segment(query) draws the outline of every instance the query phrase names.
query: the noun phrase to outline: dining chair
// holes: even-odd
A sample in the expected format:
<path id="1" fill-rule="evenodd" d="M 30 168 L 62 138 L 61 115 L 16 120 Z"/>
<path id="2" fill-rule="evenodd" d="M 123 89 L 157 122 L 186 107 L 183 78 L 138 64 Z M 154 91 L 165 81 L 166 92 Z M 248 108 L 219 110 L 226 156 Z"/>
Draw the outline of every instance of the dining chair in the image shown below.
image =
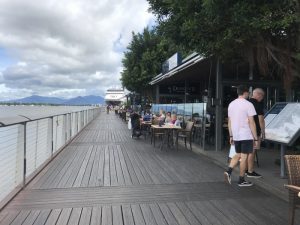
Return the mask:
<path id="1" fill-rule="evenodd" d="M 185 129 L 184 129 L 177 131 L 176 138 L 176 145 L 178 150 L 178 140 L 179 138 L 183 138 L 184 140 L 185 146 L 187 149 L 187 139 L 189 139 L 190 148 L 192 151 L 192 133 L 194 125 L 194 122 L 190 121 L 189 120 L 186 124 L 186 125 Z"/>
<path id="2" fill-rule="evenodd" d="M 163 138 L 165 134 L 166 133 L 162 130 L 164 129 L 155 128 L 151 128 L 151 145 L 153 141 L 154 147 L 155 147 L 156 138 L 160 138 L 159 139 L 163 140 Z M 154 119 L 152 122 L 153 125 L 159 125 L 160 121 L 161 120 Z"/>
<path id="3" fill-rule="evenodd" d="M 289 211 L 288 224 L 290 225 L 294 225 L 295 209 L 300 206 L 300 199 L 299 195 L 300 189 L 300 155 L 285 155 L 285 160 L 287 169 L 288 181 L 288 185 L 285 185 L 289 192 Z"/>

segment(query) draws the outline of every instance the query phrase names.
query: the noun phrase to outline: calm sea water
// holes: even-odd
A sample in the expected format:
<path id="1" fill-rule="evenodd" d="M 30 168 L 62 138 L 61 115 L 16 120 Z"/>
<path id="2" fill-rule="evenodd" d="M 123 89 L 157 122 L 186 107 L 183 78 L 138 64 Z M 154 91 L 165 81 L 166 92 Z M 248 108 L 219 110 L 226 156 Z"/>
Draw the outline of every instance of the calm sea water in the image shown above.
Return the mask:
<path id="1" fill-rule="evenodd" d="M 86 108 L 90 108 L 92 107 L 82 106 L 0 106 L 0 118 L 5 117 L 11 117 L 21 115 L 27 115 L 34 114 L 36 115 L 40 113 L 42 116 L 46 113 L 52 114 L 57 112 L 59 115 L 59 113 L 63 113 L 86 109 Z"/>
<path id="2" fill-rule="evenodd" d="M 94 107 L 86 106 L 0 106 L 0 122 L 4 123 L 5 124 L 10 123 L 14 121 L 19 121 L 20 119 L 25 117 L 33 119 L 50 116 L 53 115 L 63 114 L 72 112 L 79 111 L 86 109 L 92 108 Z"/>

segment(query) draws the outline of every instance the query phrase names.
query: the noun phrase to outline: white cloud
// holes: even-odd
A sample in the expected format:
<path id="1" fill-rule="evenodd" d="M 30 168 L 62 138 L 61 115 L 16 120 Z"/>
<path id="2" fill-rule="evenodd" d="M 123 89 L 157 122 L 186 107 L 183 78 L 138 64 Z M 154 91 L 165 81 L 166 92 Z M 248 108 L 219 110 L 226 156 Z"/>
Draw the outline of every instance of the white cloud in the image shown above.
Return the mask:
<path id="1" fill-rule="evenodd" d="M 21 93 L 26 94 L 35 93 L 48 96 L 70 97 L 86 94 L 104 94 L 105 90 L 112 86 L 120 85 L 121 60 L 123 56 L 123 51 L 131 40 L 132 31 L 141 32 L 144 27 L 153 22 L 153 16 L 147 12 L 148 6 L 146 0 L 48 0 L 41 1 L 37 0 L 25 1 L 21 0 L 0 0 L 0 48 L 4 48 L 9 54 L 19 61 L 1 69 L 0 80 L 0 95 L 7 93 L 14 95 L 8 98 L 13 98 Z"/>
<path id="2" fill-rule="evenodd" d="M 4 84 L 0 84 L 0 93 L 1 93 L 0 97 L 0 101 L 3 101 L 7 100 L 23 98 L 25 96 L 29 96 L 33 94 L 32 90 L 26 89 L 17 89 L 7 88 Z"/>

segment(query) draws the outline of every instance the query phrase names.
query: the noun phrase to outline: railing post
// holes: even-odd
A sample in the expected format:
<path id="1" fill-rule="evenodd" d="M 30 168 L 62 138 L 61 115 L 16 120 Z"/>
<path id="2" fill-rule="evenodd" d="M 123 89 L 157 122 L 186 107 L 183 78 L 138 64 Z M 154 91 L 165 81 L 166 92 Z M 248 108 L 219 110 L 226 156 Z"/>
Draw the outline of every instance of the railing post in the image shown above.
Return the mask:
<path id="1" fill-rule="evenodd" d="M 85 110 L 85 126 L 88 122 L 88 110 Z"/>
<path id="2" fill-rule="evenodd" d="M 51 122 L 52 126 L 51 124 L 51 159 L 53 157 L 54 147 L 54 139 L 53 141 L 54 135 L 54 127 L 53 129 L 54 125 L 54 117 L 51 117 L 52 124 Z"/>
<path id="3" fill-rule="evenodd" d="M 81 130 L 84 126 L 84 111 L 81 111 Z"/>
<path id="4" fill-rule="evenodd" d="M 64 130 L 65 136 L 64 145 L 67 141 L 67 114 L 64 114 Z"/>
<path id="5" fill-rule="evenodd" d="M 82 114 L 83 116 L 82 121 L 82 125 L 84 128 L 85 124 L 85 111 L 83 109 Z"/>
<path id="6" fill-rule="evenodd" d="M 23 166 L 24 164 L 23 173 L 23 187 L 25 187 L 26 183 L 26 166 L 27 168 L 26 163 L 26 140 L 27 136 L 26 131 L 26 127 L 27 123 L 25 121 L 24 124 L 24 159 Z"/>
<path id="7" fill-rule="evenodd" d="M 70 113 L 70 140 L 72 137 L 72 113 Z"/>
<path id="8" fill-rule="evenodd" d="M 39 125 L 39 121 L 41 120 L 37 120 L 36 123 L 36 130 L 35 145 L 35 153 L 34 168 L 36 169 L 37 162 L 38 148 L 38 143 L 39 131 L 38 133 Z"/>
<path id="9" fill-rule="evenodd" d="M 79 125 L 78 121 L 79 117 L 78 119 L 79 115 L 77 111 L 76 113 L 76 122 L 77 128 L 76 135 L 78 133 L 79 129 Z"/>
<path id="10" fill-rule="evenodd" d="M 84 109 L 83 114 L 83 126 L 87 125 L 86 124 L 86 111 Z"/>

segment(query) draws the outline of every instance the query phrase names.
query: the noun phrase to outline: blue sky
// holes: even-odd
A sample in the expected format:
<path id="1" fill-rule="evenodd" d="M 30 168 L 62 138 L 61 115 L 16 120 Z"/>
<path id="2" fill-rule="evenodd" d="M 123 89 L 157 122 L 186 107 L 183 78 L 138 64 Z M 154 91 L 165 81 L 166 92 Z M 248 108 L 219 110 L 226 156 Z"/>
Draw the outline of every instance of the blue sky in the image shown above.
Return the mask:
<path id="1" fill-rule="evenodd" d="M 17 63 L 17 59 L 16 61 L 12 56 L 8 54 L 6 49 L 0 47 L 0 70 L 1 72 L 1 68 L 5 68 L 14 64 Z"/>

